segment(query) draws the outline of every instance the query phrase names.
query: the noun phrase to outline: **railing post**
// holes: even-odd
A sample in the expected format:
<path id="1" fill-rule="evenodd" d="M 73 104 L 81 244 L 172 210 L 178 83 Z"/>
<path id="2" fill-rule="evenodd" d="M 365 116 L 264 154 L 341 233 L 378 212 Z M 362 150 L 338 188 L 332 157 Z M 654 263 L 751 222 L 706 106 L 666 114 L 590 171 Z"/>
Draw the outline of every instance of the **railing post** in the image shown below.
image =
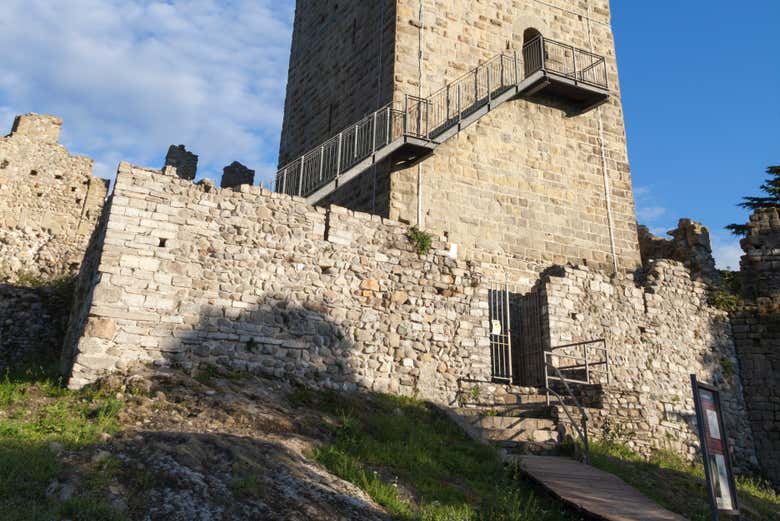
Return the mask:
<path id="1" fill-rule="evenodd" d="M 356 124 L 355 129 L 355 136 L 354 143 L 353 158 L 357 158 L 358 156 L 358 140 L 359 128 L 359 124 Z"/>
<path id="2" fill-rule="evenodd" d="M 476 68 L 475 69 L 475 77 L 474 81 L 475 89 L 475 105 L 479 99 L 478 93 L 479 95 L 478 77 L 479 67 L 478 67 Z"/>
<path id="3" fill-rule="evenodd" d="M 585 448 L 585 463 L 590 466 L 590 459 L 589 440 L 587 426 L 587 416 L 583 411 L 581 422 L 583 434 L 583 440 Z"/>
<path id="4" fill-rule="evenodd" d="M 385 144 L 389 144 L 392 140 L 391 131 L 392 107 L 390 106 L 389 106 L 388 105 L 386 120 L 387 118 L 386 125 L 386 140 Z"/>
<path id="5" fill-rule="evenodd" d="M 337 179 L 339 178 L 341 167 L 342 146 L 343 136 L 343 131 L 338 136 L 337 158 L 336 165 L 336 169 L 334 178 Z"/>
<path id="6" fill-rule="evenodd" d="M 499 57 L 500 61 L 500 88 L 504 88 L 504 56 L 502 52 Z"/>
<path id="7" fill-rule="evenodd" d="M 461 97 L 461 83 L 458 83 L 457 90 L 457 103 L 458 117 L 458 121 L 459 125 L 462 120 L 462 116 Z"/>
<path id="8" fill-rule="evenodd" d="M 588 356 L 588 352 L 587 345 L 583 345 L 583 349 L 584 357 L 586 372 L 586 380 L 590 385 L 590 373 Z"/>
<path id="9" fill-rule="evenodd" d="M 425 116 L 426 132 L 426 139 L 430 139 L 430 118 L 429 120 L 430 112 L 430 100 L 426 98 L 425 104 L 426 112 Z"/>
<path id="10" fill-rule="evenodd" d="M 302 156 L 301 159 L 300 173 L 299 177 L 298 196 L 302 196 L 303 190 L 303 178 L 304 174 L 305 156 Z"/>
<path id="11" fill-rule="evenodd" d="M 407 94 L 405 95 L 404 110 L 404 116 L 403 120 L 404 132 L 404 136 L 408 135 L 409 133 L 408 129 L 409 111 L 409 95 Z"/>
<path id="12" fill-rule="evenodd" d="M 515 79 L 515 83 L 518 84 L 520 83 L 519 70 L 519 62 L 517 49 L 515 49 L 514 52 L 514 67 Z"/>
<path id="13" fill-rule="evenodd" d="M 281 193 L 287 194 L 286 193 L 287 173 L 287 168 L 285 168 L 282 177 L 282 188 Z"/>
<path id="14" fill-rule="evenodd" d="M 323 177 L 324 163 L 324 156 L 325 146 L 323 145 L 320 150 L 320 163 L 319 176 L 319 180 L 321 183 Z"/>
<path id="15" fill-rule="evenodd" d="M 573 77 L 576 83 L 578 81 L 577 72 L 577 70 L 576 49 L 572 46 L 570 46 L 572 52 L 573 66 Z"/>
<path id="16" fill-rule="evenodd" d="M 372 140 L 372 153 L 373 155 L 376 151 L 376 145 L 377 123 L 377 112 L 374 112 L 373 119 Z"/>
<path id="17" fill-rule="evenodd" d="M 445 97 L 446 111 L 445 122 L 449 122 L 450 118 L 450 84 L 447 84 L 445 88 Z"/>
<path id="18" fill-rule="evenodd" d="M 490 79 L 491 75 L 491 68 L 489 64 L 486 68 L 486 82 L 487 88 L 488 106 L 488 110 L 490 110 L 490 105 L 492 100 L 491 83 Z"/>

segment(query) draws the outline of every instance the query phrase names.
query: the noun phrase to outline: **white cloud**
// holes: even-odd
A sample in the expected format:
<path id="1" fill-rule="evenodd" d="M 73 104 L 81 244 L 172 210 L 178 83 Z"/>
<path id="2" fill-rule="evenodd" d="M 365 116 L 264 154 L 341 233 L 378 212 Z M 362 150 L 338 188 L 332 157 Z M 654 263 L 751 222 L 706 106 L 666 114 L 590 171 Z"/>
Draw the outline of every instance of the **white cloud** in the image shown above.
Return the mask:
<path id="1" fill-rule="evenodd" d="M 669 229 L 668 224 L 658 221 L 667 214 L 667 209 L 657 204 L 651 187 L 645 186 L 636 186 L 633 191 L 636 208 L 636 213 L 638 222 L 653 229 L 663 228 L 665 230 Z M 662 235 L 666 235 L 664 230 Z"/>
<path id="2" fill-rule="evenodd" d="M 637 210 L 636 208 L 637 216 L 638 220 L 642 223 L 654 222 L 655 221 L 666 214 L 667 211 L 666 208 L 658 206 L 641 206 L 637 203 Z"/>
<path id="3" fill-rule="evenodd" d="M 739 244 L 739 238 L 735 236 L 712 235 L 711 237 L 713 253 L 718 269 L 725 269 L 738 270 L 740 265 L 740 258 L 744 254 Z"/>
<path id="4" fill-rule="evenodd" d="M 96 158 L 95 174 L 112 176 L 120 159 L 159 168 L 169 145 L 183 143 L 200 156 L 199 172 L 218 179 L 222 167 L 237 159 L 267 177 L 275 170 L 284 98 L 293 11 L 293 0 L 172 0 L 167 2 L 144 0 L 70 0 L 61 3 L 48 0 L 3 0 L 0 10 L 0 45 L 4 50 L 4 71 L 0 78 L 0 114 L 3 126 L 10 127 L 10 114 L 32 112 L 52 113 L 65 119 L 62 142 L 74 151 Z"/>

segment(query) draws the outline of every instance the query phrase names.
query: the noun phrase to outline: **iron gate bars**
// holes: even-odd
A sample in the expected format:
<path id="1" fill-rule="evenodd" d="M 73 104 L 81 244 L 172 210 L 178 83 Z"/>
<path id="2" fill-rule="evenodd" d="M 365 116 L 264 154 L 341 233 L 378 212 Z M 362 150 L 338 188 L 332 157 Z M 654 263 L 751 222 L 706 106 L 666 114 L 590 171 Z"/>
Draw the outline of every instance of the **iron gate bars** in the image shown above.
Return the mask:
<path id="1" fill-rule="evenodd" d="M 491 283 L 491 287 L 488 294 L 488 299 L 490 326 L 491 373 L 493 381 L 512 384 L 512 358 L 510 313 L 509 290 L 508 285 L 504 284 Z"/>

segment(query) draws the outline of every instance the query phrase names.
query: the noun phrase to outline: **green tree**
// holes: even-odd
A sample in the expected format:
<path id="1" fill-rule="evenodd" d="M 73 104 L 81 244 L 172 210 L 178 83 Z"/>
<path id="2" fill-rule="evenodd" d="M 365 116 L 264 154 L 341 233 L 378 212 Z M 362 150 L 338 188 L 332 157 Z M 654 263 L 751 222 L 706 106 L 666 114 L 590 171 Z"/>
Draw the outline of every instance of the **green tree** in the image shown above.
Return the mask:
<path id="1" fill-rule="evenodd" d="M 751 196 L 743 197 L 743 201 L 738 206 L 752 211 L 763 208 L 780 208 L 780 165 L 778 166 L 769 166 L 766 172 L 769 176 L 760 188 L 767 196 Z M 748 233 L 748 228 L 746 224 L 731 224 L 725 227 L 737 236 L 744 236 Z"/>

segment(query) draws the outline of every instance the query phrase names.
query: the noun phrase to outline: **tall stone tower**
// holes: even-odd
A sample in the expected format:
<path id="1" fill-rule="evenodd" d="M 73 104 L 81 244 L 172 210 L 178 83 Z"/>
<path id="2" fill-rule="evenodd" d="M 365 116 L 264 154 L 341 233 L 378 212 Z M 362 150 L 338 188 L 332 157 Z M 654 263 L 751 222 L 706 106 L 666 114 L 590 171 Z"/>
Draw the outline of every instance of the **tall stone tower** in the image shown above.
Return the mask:
<path id="1" fill-rule="evenodd" d="M 312 204 L 336 204 L 417 225 L 431 232 L 446 234 L 465 256 L 509 269 L 516 281 L 532 283 L 541 270 L 553 263 L 584 262 L 603 270 L 633 270 L 640 264 L 635 213 L 608 0 L 509 0 L 494 2 L 466 0 L 298 0 L 297 4 L 276 190 L 306 197 Z"/>

